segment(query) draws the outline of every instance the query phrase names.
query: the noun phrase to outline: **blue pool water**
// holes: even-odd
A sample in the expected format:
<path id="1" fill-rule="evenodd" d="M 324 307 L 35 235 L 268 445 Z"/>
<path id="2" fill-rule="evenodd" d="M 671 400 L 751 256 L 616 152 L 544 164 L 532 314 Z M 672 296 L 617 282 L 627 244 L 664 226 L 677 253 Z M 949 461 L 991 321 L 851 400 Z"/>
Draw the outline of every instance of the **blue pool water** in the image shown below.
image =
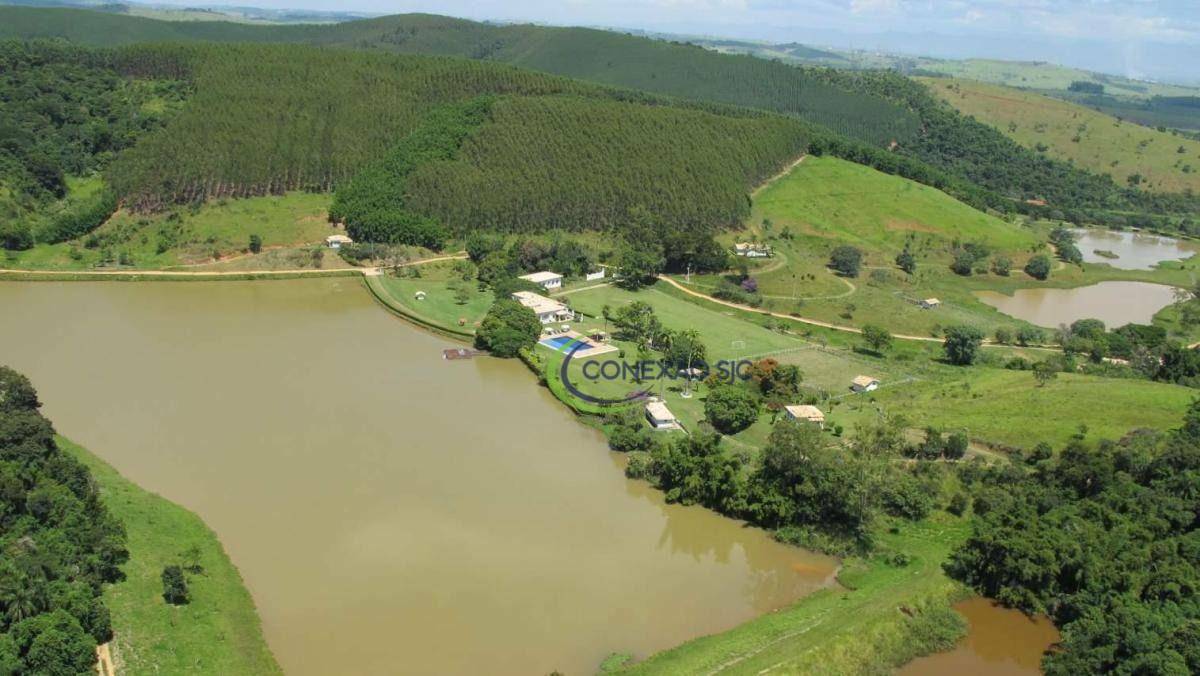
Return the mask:
<path id="1" fill-rule="evenodd" d="M 539 341 L 541 344 L 560 352 L 566 352 L 573 348 L 575 344 L 579 342 L 575 338 L 567 336 L 556 336 Z"/>

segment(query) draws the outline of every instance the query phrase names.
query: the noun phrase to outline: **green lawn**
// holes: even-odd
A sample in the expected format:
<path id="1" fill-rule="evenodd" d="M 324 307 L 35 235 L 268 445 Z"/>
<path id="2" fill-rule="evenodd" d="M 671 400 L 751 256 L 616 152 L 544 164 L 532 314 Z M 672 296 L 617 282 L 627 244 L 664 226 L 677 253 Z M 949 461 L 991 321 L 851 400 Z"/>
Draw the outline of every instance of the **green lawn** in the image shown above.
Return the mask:
<path id="1" fill-rule="evenodd" d="M 885 673 L 921 654 L 948 647 L 945 634 L 941 643 L 926 640 L 928 624 L 946 620 L 949 604 L 964 593 L 961 587 L 943 574 L 940 564 L 968 534 L 968 522 L 940 511 L 921 523 L 897 522 L 897 533 L 882 532 L 879 537 L 882 550 L 905 553 L 911 560 L 904 566 L 891 565 L 879 555 L 868 560 L 848 559 L 838 576 L 847 589 L 825 589 L 806 597 L 789 608 L 754 619 L 730 631 L 697 639 L 656 655 L 627 669 L 632 674 L 692 674 L 717 672 L 735 674 L 787 673 L 826 674 Z M 961 634 L 965 629 L 961 622 L 951 634 Z"/>
<path id="2" fill-rule="evenodd" d="M 122 567 L 127 579 L 105 588 L 105 602 L 111 613 L 115 635 L 113 657 L 120 674 L 268 674 L 281 673 L 263 637 L 254 604 L 236 568 L 232 564 L 214 533 L 193 513 L 128 481 L 101 459 L 69 441 L 59 438 L 60 448 L 86 464 L 99 485 L 105 505 L 126 527 L 130 561 Z M 173 608 L 162 599 L 161 571 L 166 564 L 180 564 L 187 549 L 196 547 L 203 572 L 187 574 L 192 600 L 188 605 Z"/>
<path id="3" fill-rule="evenodd" d="M 805 343 L 800 338 L 764 328 L 739 319 L 734 311 L 712 304 L 700 305 L 687 302 L 667 293 L 656 286 L 634 292 L 611 286 L 604 286 L 570 294 L 560 298 L 574 309 L 593 318 L 584 326 L 603 326 L 602 309 L 607 305 L 613 310 L 639 299 L 653 306 L 658 317 L 666 327 L 675 330 L 693 328 L 702 332 L 711 359 L 731 359 L 750 358 L 803 347 Z"/>
<path id="4" fill-rule="evenodd" d="M 437 263 L 421 267 L 422 278 L 397 277 L 386 275 L 376 279 L 390 296 L 408 312 L 433 325 L 466 331 L 473 332 L 493 303 L 495 297 L 491 291 L 480 291 L 474 281 L 451 280 L 442 271 L 446 264 Z M 454 290 L 455 286 L 467 289 L 469 296 L 466 303 L 459 303 Z M 424 300 L 417 300 L 417 292 L 425 292 Z"/>
<path id="5" fill-rule="evenodd" d="M 1078 425 L 1087 425 L 1088 438 L 1117 439 L 1136 427 L 1166 429 L 1177 426 L 1187 405 L 1196 395 L 1195 390 L 1171 384 L 1070 374 L 1062 374 L 1043 387 L 1038 386 L 1031 372 L 975 367 L 965 371 L 958 380 L 941 379 L 918 383 L 897 391 L 881 389 L 872 397 L 884 410 L 905 415 L 917 426 L 933 425 L 949 429 L 965 429 L 974 440 L 1029 448 L 1042 440 L 1059 447 L 1078 431 Z M 862 413 L 874 415 L 874 406 Z"/>
<path id="6" fill-rule="evenodd" d="M 8 266 L 42 269 L 82 270 L 98 266 L 105 251 L 116 257 L 125 252 L 134 267 L 157 268 L 214 262 L 217 256 L 223 259 L 246 254 L 251 233 L 260 235 L 265 251 L 261 258 L 279 267 L 302 267 L 307 251 L 295 251 L 291 258 L 279 255 L 280 250 L 324 244 L 324 237 L 337 231 L 328 223 L 327 210 L 330 199 L 328 194 L 293 192 L 286 195 L 217 200 L 195 208 L 180 205 L 158 214 L 138 214 L 122 209 L 92 233 L 75 241 L 51 245 L 41 244 L 28 251 L 9 256 Z"/>

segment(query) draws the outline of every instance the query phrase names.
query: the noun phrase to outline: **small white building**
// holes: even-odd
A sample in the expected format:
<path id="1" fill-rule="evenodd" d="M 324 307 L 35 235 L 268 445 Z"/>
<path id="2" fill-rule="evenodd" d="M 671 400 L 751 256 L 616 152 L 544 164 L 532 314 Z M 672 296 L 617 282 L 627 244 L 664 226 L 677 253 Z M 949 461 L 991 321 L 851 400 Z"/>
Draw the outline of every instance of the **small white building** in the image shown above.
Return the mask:
<path id="1" fill-rule="evenodd" d="M 349 236 L 341 234 L 329 235 L 325 240 L 328 247 L 332 249 L 338 249 L 347 244 L 352 244 L 353 240 Z"/>
<path id="2" fill-rule="evenodd" d="M 562 303 L 538 294 L 526 291 L 518 291 L 511 294 L 512 299 L 517 301 L 534 312 L 543 324 L 549 324 L 572 321 L 575 319 L 575 314 L 569 307 Z"/>
<path id="3" fill-rule="evenodd" d="M 547 290 L 553 290 L 562 288 L 563 279 L 563 275 L 549 271 L 542 271 L 519 276 L 519 279 L 525 280 L 538 285 Z"/>
<path id="4" fill-rule="evenodd" d="M 769 257 L 771 254 L 770 246 L 746 242 L 741 242 L 734 245 L 734 251 L 735 255 L 750 258 L 756 258 Z"/>
<path id="5" fill-rule="evenodd" d="M 655 399 L 650 399 L 645 406 L 645 413 L 648 420 L 653 427 L 657 430 L 679 429 L 680 426 L 676 417 L 661 400 Z"/>
<path id="6" fill-rule="evenodd" d="M 919 305 L 924 309 L 934 309 L 940 306 L 941 302 L 938 298 L 927 298 L 919 301 Z"/>
<path id="7" fill-rule="evenodd" d="M 427 295 L 426 292 L 422 290 L 419 290 L 414 293 L 414 298 L 419 301 L 424 301 Z"/>
<path id="8" fill-rule="evenodd" d="M 823 426 L 825 419 L 824 413 L 815 406 L 809 405 L 790 405 L 785 407 L 785 412 L 788 418 L 797 421 L 814 423 Z"/>
<path id="9" fill-rule="evenodd" d="M 585 281 L 595 281 L 603 279 L 607 276 L 607 269 L 605 266 L 601 265 L 597 271 L 585 273 Z"/>
<path id="10" fill-rule="evenodd" d="M 863 375 L 859 375 L 852 380 L 851 389 L 856 392 L 870 392 L 875 390 L 880 386 L 880 381 L 874 377 Z"/>

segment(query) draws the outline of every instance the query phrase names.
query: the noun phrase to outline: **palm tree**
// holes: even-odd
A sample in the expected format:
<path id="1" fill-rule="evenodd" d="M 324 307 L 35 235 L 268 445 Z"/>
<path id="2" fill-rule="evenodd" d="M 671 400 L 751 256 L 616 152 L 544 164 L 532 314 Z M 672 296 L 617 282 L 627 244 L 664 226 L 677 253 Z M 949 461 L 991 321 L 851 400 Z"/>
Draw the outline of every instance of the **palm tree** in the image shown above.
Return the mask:
<path id="1" fill-rule="evenodd" d="M 8 581 L 0 593 L 0 599 L 5 607 L 5 615 L 11 623 L 15 623 L 38 614 L 41 606 L 38 591 L 26 579 L 16 581 Z"/>

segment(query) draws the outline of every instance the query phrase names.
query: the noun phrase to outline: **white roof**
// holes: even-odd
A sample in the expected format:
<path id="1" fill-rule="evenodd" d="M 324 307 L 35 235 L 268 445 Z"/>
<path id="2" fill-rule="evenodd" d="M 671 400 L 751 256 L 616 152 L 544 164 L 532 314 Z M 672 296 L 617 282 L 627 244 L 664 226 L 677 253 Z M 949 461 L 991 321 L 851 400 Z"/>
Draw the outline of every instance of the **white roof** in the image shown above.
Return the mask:
<path id="1" fill-rule="evenodd" d="M 813 421 L 824 421 L 824 414 L 816 406 L 808 405 L 789 405 L 784 408 L 792 417 L 799 419 Z"/>
<path id="2" fill-rule="evenodd" d="M 645 405 L 646 410 L 655 420 L 662 421 L 673 421 L 676 419 L 673 413 L 671 413 L 665 404 L 660 401 L 650 401 Z"/>
<path id="3" fill-rule="evenodd" d="M 877 383 L 880 381 L 878 379 L 870 376 L 863 375 L 859 375 L 852 380 L 853 384 L 861 386 L 865 386 L 869 385 L 873 383 Z"/>
<path id="4" fill-rule="evenodd" d="M 327 237 L 326 240 L 327 243 L 353 243 L 353 240 L 349 236 L 341 234 L 335 234 Z"/>
<path id="5" fill-rule="evenodd" d="M 520 276 L 519 278 L 537 284 L 561 279 L 564 277 L 560 274 L 549 271 L 541 271 Z"/>
<path id="6" fill-rule="evenodd" d="M 922 301 L 923 303 L 928 304 L 940 304 L 940 300 L 936 298 L 927 298 Z"/>
<path id="7" fill-rule="evenodd" d="M 512 292 L 512 298 L 539 315 L 549 313 L 565 312 L 569 310 L 567 306 L 559 302 L 532 292 L 524 291 Z"/>

